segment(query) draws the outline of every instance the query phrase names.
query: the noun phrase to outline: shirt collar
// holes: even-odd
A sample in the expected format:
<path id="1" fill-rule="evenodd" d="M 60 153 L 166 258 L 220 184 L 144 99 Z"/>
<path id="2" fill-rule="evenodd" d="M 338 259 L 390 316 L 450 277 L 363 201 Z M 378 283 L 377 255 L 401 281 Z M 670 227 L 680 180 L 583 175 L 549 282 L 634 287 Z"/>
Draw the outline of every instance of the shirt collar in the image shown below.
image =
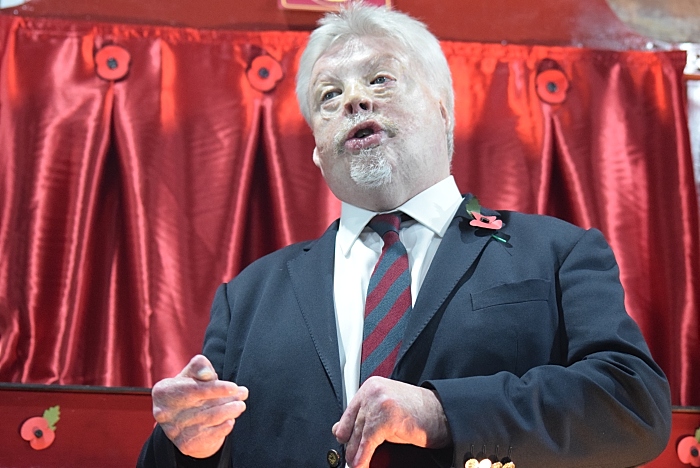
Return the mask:
<path id="1" fill-rule="evenodd" d="M 437 236 L 442 237 L 446 231 L 462 199 L 453 176 L 446 178 L 413 197 L 395 210 L 401 211 L 434 232 Z M 377 213 L 342 202 L 340 224 L 336 239 L 344 255 L 348 256 L 351 248 L 367 224 Z"/>

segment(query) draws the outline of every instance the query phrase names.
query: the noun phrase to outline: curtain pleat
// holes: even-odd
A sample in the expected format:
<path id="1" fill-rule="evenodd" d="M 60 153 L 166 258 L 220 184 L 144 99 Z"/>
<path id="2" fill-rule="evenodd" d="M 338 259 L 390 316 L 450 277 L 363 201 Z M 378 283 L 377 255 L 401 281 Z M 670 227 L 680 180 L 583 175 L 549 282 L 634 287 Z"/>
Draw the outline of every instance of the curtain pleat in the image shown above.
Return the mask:
<path id="1" fill-rule="evenodd" d="M 308 32 L 241 32 L 79 22 L 0 15 L 0 381 L 144 387 L 175 373 L 200 349 L 214 289 L 257 258 L 288 244 L 318 236 L 339 213 L 339 206 L 311 161 L 315 141 L 298 110 L 293 88 L 297 62 Z M 700 355 L 699 293 L 698 208 L 691 162 L 682 77 L 684 53 L 444 42 L 443 47 L 453 72 L 456 97 L 454 174 L 462 191 L 476 193 L 484 206 L 557 216 L 581 226 L 601 228 L 617 254 L 629 312 L 641 326 L 653 354 L 669 376 L 675 404 L 700 405 Z M 106 60 L 99 52 L 120 48 Z"/>

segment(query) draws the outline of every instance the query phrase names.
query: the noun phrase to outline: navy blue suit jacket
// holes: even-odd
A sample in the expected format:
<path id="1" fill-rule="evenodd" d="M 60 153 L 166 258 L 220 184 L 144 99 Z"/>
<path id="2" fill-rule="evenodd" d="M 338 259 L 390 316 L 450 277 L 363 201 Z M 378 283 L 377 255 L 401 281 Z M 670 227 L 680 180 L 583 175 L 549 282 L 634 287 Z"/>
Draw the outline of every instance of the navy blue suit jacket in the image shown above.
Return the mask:
<path id="1" fill-rule="evenodd" d="M 472 450 L 505 456 L 509 450 L 517 467 L 629 467 L 650 460 L 663 450 L 670 434 L 670 397 L 666 378 L 652 359 L 638 327 L 625 311 L 618 269 L 611 250 L 599 231 L 582 229 L 553 218 L 504 211 L 494 212 L 505 224 L 498 234 L 508 242 L 493 239 L 491 231 L 471 226 L 463 203 L 441 242 L 413 308 L 392 378 L 435 389 L 442 404 L 452 433 L 452 445 L 440 451 L 404 446 L 397 448 L 413 461 L 401 466 L 463 466 L 463 457 Z M 318 240 L 292 245 L 256 261 L 232 281 L 218 288 L 203 349 L 220 377 L 250 388 L 246 412 L 238 419 L 222 451 L 210 460 L 199 461 L 180 456 L 158 427 L 144 447 L 140 462 L 142 466 L 196 465 L 248 467 L 325 467 L 328 450 L 344 451 L 330 432 L 342 413 L 342 384 L 332 290 L 337 221 Z"/>

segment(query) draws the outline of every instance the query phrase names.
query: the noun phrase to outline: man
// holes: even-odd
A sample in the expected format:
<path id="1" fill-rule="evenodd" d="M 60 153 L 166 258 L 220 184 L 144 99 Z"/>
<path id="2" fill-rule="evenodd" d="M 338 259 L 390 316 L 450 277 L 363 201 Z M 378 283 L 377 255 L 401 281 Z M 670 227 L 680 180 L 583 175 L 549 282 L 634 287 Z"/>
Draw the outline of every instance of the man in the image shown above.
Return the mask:
<path id="1" fill-rule="evenodd" d="M 626 467 L 649 461 L 664 449 L 670 430 L 670 398 L 666 378 L 652 359 L 637 326 L 624 310 L 623 295 L 613 255 L 598 230 L 585 231 L 553 218 L 484 210 L 472 196 L 461 197 L 450 174 L 454 123 L 452 85 L 448 65 L 437 40 L 420 23 L 400 13 L 355 4 L 339 14 L 326 16 L 312 34 L 300 62 L 296 88 L 301 109 L 315 136 L 313 159 L 333 192 L 343 202 L 341 219 L 317 240 L 288 247 L 256 261 L 231 282 L 218 288 L 202 356 L 195 356 L 177 377 L 159 382 L 153 387 L 154 415 L 159 424 L 141 453 L 141 466 L 313 467 L 318 466 L 374 466 L 431 467 L 464 466 L 465 461 L 510 459 L 519 467 Z M 375 214 L 401 212 L 403 219 Z M 398 235 L 387 225 L 401 222 Z"/>

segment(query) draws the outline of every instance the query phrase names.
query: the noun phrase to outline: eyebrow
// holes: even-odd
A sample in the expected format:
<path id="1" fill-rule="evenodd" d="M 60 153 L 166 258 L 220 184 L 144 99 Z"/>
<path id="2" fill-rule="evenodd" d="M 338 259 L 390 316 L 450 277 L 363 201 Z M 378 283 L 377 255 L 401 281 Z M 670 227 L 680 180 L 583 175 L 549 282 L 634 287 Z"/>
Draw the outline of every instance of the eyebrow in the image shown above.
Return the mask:
<path id="1" fill-rule="evenodd" d="M 368 62 L 368 68 L 379 68 L 380 62 L 399 62 L 397 56 L 393 54 L 384 53 L 374 57 L 371 57 Z M 339 76 L 331 71 L 324 71 L 316 76 L 316 78 L 311 82 L 311 86 L 313 87 L 317 86 L 319 82 L 326 81 L 330 81 L 337 80 Z"/>
<path id="2" fill-rule="evenodd" d="M 372 68 L 378 67 L 380 61 L 395 62 L 399 62 L 399 60 L 397 56 L 393 54 L 382 54 L 376 57 L 373 57 L 369 63 Z"/>
<path id="3" fill-rule="evenodd" d="M 311 82 L 312 87 L 316 86 L 319 82 L 330 81 L 337 79 L 337 77 L 334 73 L 330 72 L 324 72 L 318 75 L 317 75 L 315 79 Z"/>

